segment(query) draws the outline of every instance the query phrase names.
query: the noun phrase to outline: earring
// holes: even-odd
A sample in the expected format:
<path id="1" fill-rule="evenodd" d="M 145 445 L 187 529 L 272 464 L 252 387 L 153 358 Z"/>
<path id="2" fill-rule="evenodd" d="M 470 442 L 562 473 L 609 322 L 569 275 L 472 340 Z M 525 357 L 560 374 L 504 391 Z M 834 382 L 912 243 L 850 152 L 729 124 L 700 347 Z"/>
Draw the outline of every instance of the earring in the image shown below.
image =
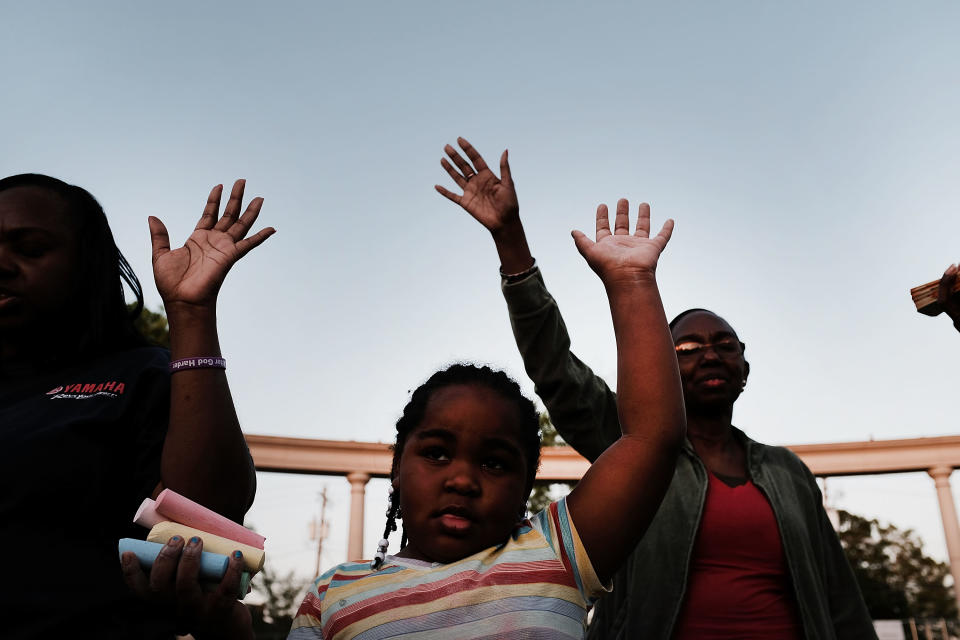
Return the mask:
<path id="1" fill-rule="evenodd" d="M 747 379 L 745 378 L 743 378 L 741 382 L 741 390 L 745 389 L 745 387 L 747 383 Z"/>

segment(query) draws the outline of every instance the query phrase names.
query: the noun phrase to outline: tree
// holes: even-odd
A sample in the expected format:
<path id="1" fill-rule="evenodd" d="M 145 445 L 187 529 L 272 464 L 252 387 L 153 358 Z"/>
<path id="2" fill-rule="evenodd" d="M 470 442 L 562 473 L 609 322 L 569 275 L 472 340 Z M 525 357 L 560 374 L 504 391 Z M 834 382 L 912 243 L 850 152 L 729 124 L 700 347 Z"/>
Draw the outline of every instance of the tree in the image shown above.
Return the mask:
<path id="1" fill-rule="evenodd" d="M 935 560 L 924 555 L 920 538 L 912 529 L 901 530 L 891 524 L 882 525 L 875 519 L 871 520 L 840 510 L 840 524 L 838 533 L 872 617 L 876 619 L 900 619 L 913 617 L 956 618 L 957 610 L 953 586 L 945 584 L 950 572 L 949 565 Z"/>
<path id="2" fill-rule="evenodd" d="M 576 483 L 553 483 L 545 481 L 536 481 L 527 502 L 527 511 L 531 514 L 538 513 L 547 507 L 551 502 L 568 493 Z M 559 435 L 546 412 L 540 412 L 540 419 L 541 439 L 543 447 L 561 446 L 566 444 Z M 554 492 L 559 489 L 562 493 L 558 494 Z"/>
<path id="3" fill-rule="evenodd" d="M 135 328 L 146 338 L 151 342 L 157 345 L 165 348 L 169 348 L 169 329 L 166 317 L 162 310 L 156 311 L 152 311 L 144 307 L 134 323 Z M 127 307 L 132 308 L 132 304 Z"/>
<path id="4" fill-rule="evenodd" d="M 263 605 L 250 607 L 254 631 L 258 639 L 263 640 L 283 639 L 287 637 L 297 608 L 309 584 L 296 578 L 292 571 L 283 576 L 276 574 L 269 564 L 265 564 L 263 569 L 258 573 L 253 582 L 254 593 L 264 599 Z"/>

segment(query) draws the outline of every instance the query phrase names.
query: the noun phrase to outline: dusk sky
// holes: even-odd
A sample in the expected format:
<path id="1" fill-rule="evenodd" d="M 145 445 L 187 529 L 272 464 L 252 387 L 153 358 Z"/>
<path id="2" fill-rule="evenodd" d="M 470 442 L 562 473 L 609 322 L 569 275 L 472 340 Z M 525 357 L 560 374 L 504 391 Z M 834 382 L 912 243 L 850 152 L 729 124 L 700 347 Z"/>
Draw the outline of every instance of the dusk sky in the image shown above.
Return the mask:
<path id="1" fill-rule="evenodd" d="M 533 397 L 509 330 L 492 241 L 482 227 L 432 189 L 436 182 L 453 188 L 439 164 L 443 145 L 465 135 L 492 164 L 507 147 L 531 247 L 568 324 L 575 352 L 612 384 L 615 380 L 615 345 L 603 288 L 573 247 L 570 230 L 591 230 L 597 203 L 650 201 L 655 228 L 669 216 L 677 225 L 657 277 L 669 316 L 689 307 L 707 307 L 726 317 L 745 342 L 752 370 L 733 422 L 762 443 L 787 444 L 915 437 L 956 433 L 959 335 L 946 318 L 916 314 L 908 289 L 938 277 L 960 254 L 960 3 L 814 2 L 545 3 L 126 2 L 7 2 L 3 10 L 0 175 L 39 171 L 85 187 L 103 203 L 118 242 L 144 283 L 149 307 L 161 305 L 151 276 L 147 215 L 158 215 L 181 245 L 195 223 L 211 186 L 247 177 L 249 195 L 266 198 L 260 222 L 279 231 L 231 271 L 219 301 L 222 345 L 241 422 L 248 433 L 387 442 L 411 390 L 441 365 L 461 360 L 489 363 L 509 371 Z M 247 520 L 268 536 L 268 558 L 306 578 L 314 569 L 305 525 L 316 511 L 316 494 L 326 484 L 332 500 L 324 566 L 345 560 L 348 490 L 345 479 L 261 474 L 259 497 Z M 831 503 L 857 513 L 919 530 L 930 554 L 946 558 L 933 482 L 924 474 L 828 480 Z M 368 485 L 366 552 L 371 554 L 382 528 L 385 481 Z"/>

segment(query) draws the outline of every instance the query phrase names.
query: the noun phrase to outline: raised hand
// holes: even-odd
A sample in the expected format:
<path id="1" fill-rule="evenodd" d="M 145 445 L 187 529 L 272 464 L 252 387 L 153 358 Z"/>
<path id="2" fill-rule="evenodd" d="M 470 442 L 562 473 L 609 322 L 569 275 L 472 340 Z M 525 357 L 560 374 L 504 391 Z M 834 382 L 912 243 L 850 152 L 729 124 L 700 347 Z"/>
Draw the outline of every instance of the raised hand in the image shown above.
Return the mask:
<path id="1" fill-rule="evenodd" d="M 188 305 L 212 305 L 226 276 L 232 265 L 276 231 L 269 226 L 246 238 L 259 213 L 263 202 L 262 198 L 255 198 L 250 202 L 242 216 L 239 215 L 246 181 L 236 180 L 222 217 L 218 216 L 223 187 L 219 184 L 211 190 L 200 220 L 183 247 L 171 251 L 167 229 L 158 218 L 151 216 L 149 222 L 151 235 L 154 275 L 158 290 L 166 305 L 181 303 Z"/>
<path id="2" fill-rule="evenodd" d="M 951 264 L 945 271 L 939 283 L 937 301 L 943 310 L 951 318 L 958 330 L 960 330 L 960 292 L 954 291 L 956 285 L 958 273 L 958 269 L 957 265 Z"/>
<path id="3" fill-rule="evenodd" d="M 650 206 L 645 202 L 639 206 L 635 233 L 629 234 L 629 202 L 625 199 L 619 199 L 617 206 L 613 233 L 610 229 L 608 208 L 604 203 L 598 206 L 596 218 L 596 242 L 592 241 L 582 232 L 576 230 L 572 232 L 576 246 L 589 265 L 600 277 L 607 286 L 618 283 L 634 283 L 641 279 L 648 279 L 654 276 L 659 257 L 671 237 L 674 225 L 673 219 L 668 219 L 655 237 L 650 238 Z"/>
<path id="4" fill-rule="evenodd" d="M 466 139 L 459 137 L 457 142 L 471 162 L 466 161 L 453 146 L 447 144 L 444 148 L 453 165 L 444 157 L 440 163 L 453 180 L 464 192 L 460 196 L 438 184 L 434 188 L 441 194 L 462 207 L 485 227 L 494 233 L 509 223 L 519 220 L 519 206 L 509 167 L 508 154 L 506 150 L 501 154 L 500 165 L 501 178 L 497 178 L 482 157 Z"/>

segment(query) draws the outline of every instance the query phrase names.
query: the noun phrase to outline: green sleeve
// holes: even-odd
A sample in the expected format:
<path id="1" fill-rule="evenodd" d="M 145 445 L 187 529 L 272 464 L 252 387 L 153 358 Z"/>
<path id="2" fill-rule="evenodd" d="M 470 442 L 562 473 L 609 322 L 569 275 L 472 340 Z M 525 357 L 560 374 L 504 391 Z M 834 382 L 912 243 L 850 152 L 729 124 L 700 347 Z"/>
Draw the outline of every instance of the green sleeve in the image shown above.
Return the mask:
<path id="1" fill-rule="evenodd" d="M 507 304 L 512 328 L 525 368 L 561 437 L 582 455 L 592 462 L 621 435 L 615 394 L 594 372 L 571 352 L 569 336 L 556 302 L 546 289 L 540 271 L 536 271 L 519 282 L 503 282 L 502 288 Z"/>

